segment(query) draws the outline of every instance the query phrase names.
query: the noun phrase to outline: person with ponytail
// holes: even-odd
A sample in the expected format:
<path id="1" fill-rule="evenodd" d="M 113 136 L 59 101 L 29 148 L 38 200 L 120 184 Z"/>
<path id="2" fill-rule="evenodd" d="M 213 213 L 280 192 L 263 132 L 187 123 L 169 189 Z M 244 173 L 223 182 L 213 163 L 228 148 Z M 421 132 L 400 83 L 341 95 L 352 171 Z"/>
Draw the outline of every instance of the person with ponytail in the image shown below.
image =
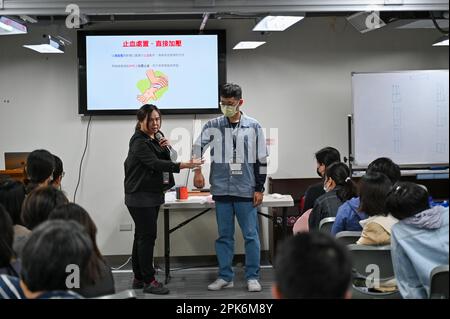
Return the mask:
<path id="1" fill-rule="evenodd" d="M 356 187 L 350 176 L 350 170 L 346 164 L 337 162 L 327 167 L 324 177 L 324 189 L 325 193 L 316 200 L 312 211 L 309 217 L 309 230 L 317 230 L 322 219 L 329 217 L 335 217 L 339 208 L 343 203 L 356 195 Z"/>
<path id="2" fill-rule="evenodd" d="M 125 196 L 125 203 L 135 224 L 135 230 L 132 254 L 132 265 L 134 276 L 133 289 L 143 289 L 144 293 L 160 294 L 168 294 L 169 290 L 161 283 L 156 280 L 153 264 L 153 254 L 157 231 L 157 220 L 160 207 L 164 203 L 165 197 L 164 193 L 175 185 L 173 173 L 179 173 L 181 169 L 188 169 L 200 167 L 203 162 L 202 160 L 192 160 L 188 162 L 175 162 L 176 152 L 170 147 L 169 142 L 160 130 L 162 121 L 160 111 L 155 105 L 145 104 L 137 112 L 137 123 L 134 133 L 129 142 L 129 152 L 124 164 L 125 174 L 124 184 Z"/>

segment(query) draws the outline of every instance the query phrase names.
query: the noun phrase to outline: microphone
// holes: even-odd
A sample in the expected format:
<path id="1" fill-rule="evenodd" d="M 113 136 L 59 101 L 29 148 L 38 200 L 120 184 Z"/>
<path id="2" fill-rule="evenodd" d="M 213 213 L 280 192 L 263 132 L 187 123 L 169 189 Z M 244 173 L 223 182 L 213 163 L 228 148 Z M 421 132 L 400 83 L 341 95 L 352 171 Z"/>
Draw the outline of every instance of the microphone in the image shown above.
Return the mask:
<path id="1" fill-rule="evenodd" d="M 158 142 L 159 143 L 162 138 L 163 140 L 163 135 L 159 132 L 158 132 L 155 134 L 155 138 Z M 171 147 L 167 145 L 167 146 L 164 147 L 164 149 L 165 149 L 170 153 L 171 151 Z"/>

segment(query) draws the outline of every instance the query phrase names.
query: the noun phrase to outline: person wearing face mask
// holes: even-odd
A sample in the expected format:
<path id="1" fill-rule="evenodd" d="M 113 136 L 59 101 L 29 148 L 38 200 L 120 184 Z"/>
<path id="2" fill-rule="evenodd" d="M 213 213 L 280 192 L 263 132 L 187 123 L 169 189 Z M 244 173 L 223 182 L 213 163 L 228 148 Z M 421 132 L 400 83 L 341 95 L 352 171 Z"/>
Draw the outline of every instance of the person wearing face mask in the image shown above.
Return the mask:
<path id="1" fill-rule="evenodd" d="M 240 111 L 243 104 L 241 87 L 235 84 L 228 83 L 222 86 L 220 94 L 220 104 L 223 115 L 207 122 L 193 148 L 194 156 L 200 158 L 209 146 L 211 155 L 210 188 L 216 208 L 216 217 L 218 228 L 218 238 L 215 245 L 219 266 L 218 278 L 208 286 L 209 290 L 216 291 L 225 288 L 232 288 L 234 275 L 232 264 L 234 253 L 234 234 L 235 216 L 241 228 L 245 242 L 245 273 L 248 291 L 255 292 L 262 290 L 259 280 L 260 258 L 260 245 L 257 212 L 257 206 L 262 203 L 266 174 L 267 152 L 264 135 L 259 122 Z M 194 174 L 194 186 L 202 189 L 206 183 L 200 168 Z"/>
<path id="2" fill-rule="evenodd" d="M 356 187 L 350 176 L 350 171 L 347 165 L 343 163 L 334 163 L 327 168 L 325 172 L 324 179 L 323 190 L 326 192 L 316 200 L 308 221 L 309 225 L 309 230 L 317 230 L 321 220 L 327 217 L 335 217 L 337 213 L 339 206 L 351 198 L 356 196 Z"/>
<path id="3" fill-rule="evenodd" d="M 159 209 L 164 202 L 165 197 L 164 192 L 170 189 L 174 184 L 173 173 L 179 173 L 181 169 L 199 168 L 202 163 L 201 159 L 188 162 L 175 162 L 171 159 L 176 157 L 175 151 L 168 148 L 169 142 L 165 137 L 157 138 L 164 135 L 160 132 L 161 122 L 161 112 L 155 105 L 147 104 L 141 107 L 136 114 L 138 122 L 129 143 L 129 152 L 124 164 L 125 174 L 124 186 L 125 190 L 125 203 L 135 224 L 135 230 L 132 255 L 132 265 L 134 276 L 133 289 L 143 289 L 144 293 L 161 294 L 166 294 L 170 291 L 156 280 L 153 264 L 153 253 L 157 230 L 157 221 Z"/>
<path id="4" fill-rule="evenodd" d="M 332 147 L 324 147 L 315 153 L 316 162 L 317 166 L 316 170 L 318 175 L 323 178 L 325 172 L 328 166 L 336 162 L 341 162 L 340 155 L 338 150 Z M 301 213 L 302 214 L 310 209 L 312 209 L 317 198 L 318 198 L 325 193 L 322 182 L 309 186 L 305 193 L 305 200 L 303 209 Z"/>

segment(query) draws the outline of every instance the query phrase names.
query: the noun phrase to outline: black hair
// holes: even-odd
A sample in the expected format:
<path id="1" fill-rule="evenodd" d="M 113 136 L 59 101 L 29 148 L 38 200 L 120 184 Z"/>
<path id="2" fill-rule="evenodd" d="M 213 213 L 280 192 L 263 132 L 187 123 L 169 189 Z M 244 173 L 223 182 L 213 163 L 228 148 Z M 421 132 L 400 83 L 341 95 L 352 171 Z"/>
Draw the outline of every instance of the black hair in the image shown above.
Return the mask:
<path id="1" fill-rule="evenodd" d="M 373 172 L 373 173 L 364 175 L 360 180 L 359 185 L 359 192 L 360 202 L 359 211 L 364 212 L 369 216 L 380 215 L 388 215 L 384 208 L 385 203 L 387 195 L 391 188 L 392 187 L 391 182 L 387 176 L 381 173 Z"/>
<path id="2" fill-rule="evenodd" d="M 12 259 L 14 255 L 12 247 L 13 243 L 13 238 L 14 234 L 12 221 L 10 216 L 4 207 L 0 203 L 0 268 L 4 268 L 10 265 Z"/>
<path id="3" fill-rule="evenodd" d="M 332 147 L 325 147 L 316 152 L 315 155 L 316 160 L 319 164 L 324 165 L 327 167 L 336 162 L 340 162 L 341 161 L 340 156 L 340 154 L 338 150 Z"/>
<path id="4" fill-rule="evenodd" d="M 325 174 L 325 182 L 329 178 L 331 178 L 339 188 L 337 190 L 337 195 L 341 201 L 346 201 L 352 198 L 357 196 L 357 192 L 355 183 L 351 179 L 350 174 L 350 170 L 347 165 L 341 162 L 336 162 L 327 167 Z"/>
<path id="5" fill-rule="evenodd" d="M 11 179 L 7 179 L 0 182 L 0 204 L 2 204 L 11 216 L 12 221 L 14 225 L 22 225 L 23 223 L 21 219 L 21 208 L 26 195 L 25 186 L 21 182 Z"/>
<path id="6" fill-rule="evenodd" d="M 27 158 L 26 168 L 27 180 L 28 180 L 27 187 L 27 193 L 31 192 L 34 189 L 40 184 L 46 181 L 50 176 L 51 178 L 55 165 L 54 158 L 52 154 L 46 150 L 42 149 L 32 151 Z"/>
<path id="7" fill-rule="evenodd" d="M 82 225 L 92 241 L 94 254 L 88 265 L 86 275 L 86 279 L 90 284 L 95 283 L 100 276 L 100 261 L 104 261 L 102 256 L 99 250 L 96 242 L 97 228 L 94 222 L 87 211 L 82 207 L 74 203 L 68 203 L 63 205 L 56 207 L 50 214 L 48 219 L 72 220 L 77 222 Z"/>
<path id="8" fill-rule="evenodd" d="M 52 183 L 56 182 L 56 180 L 62 176 L 64 170 L 63 169 L 63 163 L 61 159 L 58 156 L 54 155 L 53 155 L 55 164 L 54 170 L 52 176 Z"/>
<path id="9" fill-rule="evenodd" d="M 147 126 L 148 124 L 148 120 L 150 117 L 153 111 L 155 111 L 159 114 L 160 118 L 160 124 L 162 121 L 161 112 L 157 106 L 152 104 L 145 104 L 138 110 L 137 115 L 137 119 L 138 121 L 136 125 L 135 130 L 139 130 L 140 128 L 140 123 L 144 121 L 147 117 Z"/>
<path id="10" fill-rule="evenodd" d="M 243 99 L 242 98 L 242 90 L 240 86 L 236 84 L 232 83 L 227 83 L 223 85 L 222 86 L 220 90 L 220 96 L 226 98 L 233 98 L 237 100 Z"/>
<path id="11" fill-rule="evenodd" d="M 309 232 L 300 233 L 285 240 L 281 245 L 275 260 L 275 281 L 281 295 L 286 299 L 309 298 L 315 299 L 338 298 L 344 298 L 346 293 L 349 289 L 351 280 L 351 262 L 348 251 L 332 237 L 328 234 L 313 231 Z"/>
<path id="12" fill-rule="evenodd" d="M 68 203 L 68 199 L 61 190 L 51 186 L 44 187 L 38 188 L 30 193 L 26 198 L 23 203 L 21 216 L 23 221 L 25 225 L 28 229 L 32 230 L 41 223 L 47 220 L 50 213 L 55 207 Z"/>
<path id="13" fill-rule="evenodd" d="M 392 188 L 387 197 L 385 207 L 387 212 L 391 213 L 391 215 L 400 220 L 407 218 L 430 208 L 428 191 L 423 187 L 417 184 L 410 182 L 397 182 Z"/>
<path id="14" fill-rule="evenodd" d="M 23 249 L 21 278 L 31 292 L 67 290 L 66 280 L 69 274 L 66 267 L 69 265 L 78 265 L 81 274 L 85 269 L 92 254 L 92 242 L 82 226 L 76 222 L 72 221 L 51 220 L 45 222 L 40 225 L 32 232 Z"/>
<path id="15" fill-rule="evenodd" d="M 390 180 L 392 185 L 393 184 L 394 184 L 400 180 L 401 174 L 400 167 L 396 164 L 390 159 L 385 157 L 381 157 L 371 162 L 368 166 L 366 174 L 370 174 L 375 172 L 382 173 L 387 176 Z"/>

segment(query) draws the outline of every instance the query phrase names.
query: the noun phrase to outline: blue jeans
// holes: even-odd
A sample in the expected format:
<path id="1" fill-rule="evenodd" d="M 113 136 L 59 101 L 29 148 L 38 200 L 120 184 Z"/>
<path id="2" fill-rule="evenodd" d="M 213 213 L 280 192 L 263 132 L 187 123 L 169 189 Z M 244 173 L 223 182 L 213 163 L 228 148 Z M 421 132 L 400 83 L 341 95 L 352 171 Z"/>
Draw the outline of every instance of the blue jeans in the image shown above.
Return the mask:
<path id="1" fill-rule="evenodd" d="M 216 202 L 216 215 L 219 237 L 216 241 L 215 245 L 219 266 L 219 277 L 227 281 L 233 280 L 234 274 L 232 267 L 232 263 L 234 255 L 234 237 L 235 227 L 234 216 L 236 216 L 245 241 L 245 275 L 247 280 L 252 279 L 259 279 L 260 259 L 260 251 L 259 230 L 257 214 L 257 209 L 254 207 L 252 202 Z"/>

